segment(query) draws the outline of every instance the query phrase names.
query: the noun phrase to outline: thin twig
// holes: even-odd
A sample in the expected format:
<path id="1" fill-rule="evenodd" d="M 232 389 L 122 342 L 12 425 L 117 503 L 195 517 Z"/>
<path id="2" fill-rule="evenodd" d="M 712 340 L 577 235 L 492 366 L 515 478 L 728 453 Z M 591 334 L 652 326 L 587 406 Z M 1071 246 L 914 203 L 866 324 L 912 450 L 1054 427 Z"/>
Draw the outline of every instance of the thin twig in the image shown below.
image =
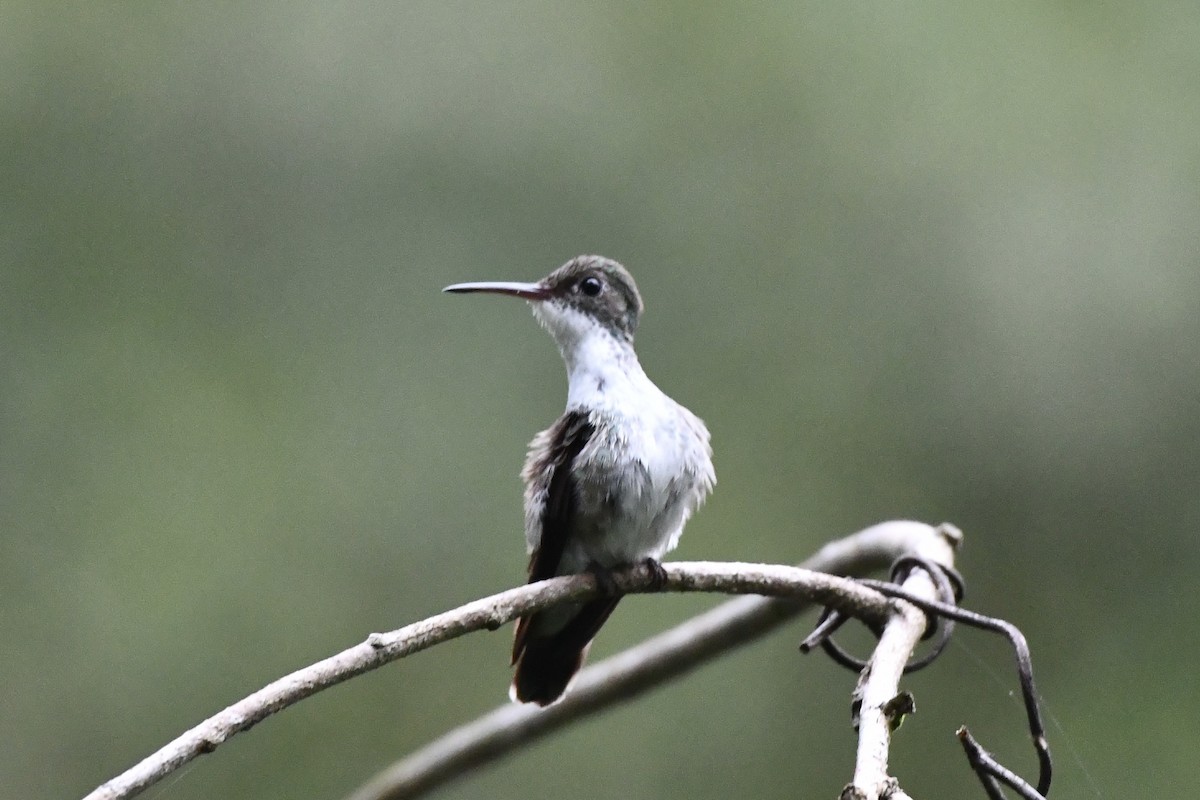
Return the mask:
<path id="1" fill-rule="evenodd" d="M 831 637 L 849 618 L 840 612 L 826 607 L 816 627 L 800 644 L 800 651 L 806 654 L 818 645 L 838 664 L 857 673 L 866 669 L 868 662 L 853 656 L 843 649 Z M 923 569 L 932 576 L 938 586 L 940 599 L 948 603 L 954 603 L 961 599 L 964 587 L 962 577 L 949 565 L 939 564 L 917 556 L 903 556 L 893 564 L 891 581 L 903 581 L 914 566 Z M 952 617 L 943 622 L 940 615 L 934 614 L 929 617 L 923 639 L 935 637 L 935 642 L 921 658 L 912 659 L 905 665 L 904 672 L 908 674 L 927 667 L 937 659 L 947 646 L 952 635 L 954 624 Z M 879 582 L 865 581 L 869 586 Z M 876 637 L 882 632 L 876 630 Z"/>
<path id="2" fill-rule="evenodd" d="M 969 764 L 976 773 L 990 798 L 998 798 L 1004 800 L 1004 796 L 997 782 L 1002 781 L 1027 800 L 1046 800 L 1045 796 L 1017 774 L 1002 765 L 989 753 L 982 748 L 970 733 L 966 726 L 961 726 L 956 733 L 965 751 Z"/>
<path id="3" fill-rule="evenodd" d="M 365 642 L 273 682 L 188 731 L 125 772 L 94 790 L 84 800 L 115 800 L 134 796 L 199 755 L 211 752 L 232 736 L 249 728 L 274 713 L 324 689 L 395 660 L 475 630 L 494 629 L 519 616 L 564 602 L 588 600 L 598 593 L 592 575 L 564 577 L 512 589 L 385 634 L 372 634 Z M 668 591 L 693 591 L 758 594 L 789 598 L 790 602 L 770 611 L 769 602 L 756 599 L 744 608 L 768 627 L 775 618 L 790 616 L 797 600 L 808 600 L 834 606 L 860 617 L 883 620 L 892 604 L 877 593 L 849 581 L 794 567 L 676 562 L 666 565 Z M 940 541 L 942 549 L 949 549 L 948 537 L 921 523 L 890 523 L 859 533 L 860 541 L 833 542 L 820 552 L 844 556 L 844 563 L 855 564 L 854 554 L 873 562 L 910 549 L 915 537 Z M 641 592 L 652 588 L 655 576 L 642 566 L 613 575 L 622 592 Z M 893 544 L 884 554 L 882 544 Z M 910 547 L 895 546 L 905 541 Z"/>
<path id="4" fill-rule="evenodd" d="M 418 797 L 440 785 L 488 763 L 563 726 L 621 702 L 682 675 L 720 655 L 767 634 L 808 608 L 810 603 L 745 596 L 723 604 L 582 671 L 561 701 L 543 710 L 530 706 L 506 705 L 452 731 L 392 765 L 355 791 L 347 800 L 395 800 Z M 884 569 L 902 555 L 915 555 L 949 566 L 962 535 L 953 525 L 932 526 L 913 521 L 892 521 L 877 525 L 826 545 L 801 565 L 825 573 L 862 575 Z"/>
<path id="5" fill-rule="evenodd" d="M 1031 738 L 1039 763 L 1039 775 L 1036 793 L 1043 797 L 1048 795 L 1052 779 L 1052 760 L 1038 703 L 1032 668 L 1032 660 L 1026 639 L 1020 630 L 1012 623 L 947 604 L 907 593 L 903 588 L 877 581 L 861 580 L 861 584 L 870 586 L 889 596 L 911 603 L 928 613 L 937 614 L 971 626 L 1000 633 L 1008 639 L 1013 648 Z"/>

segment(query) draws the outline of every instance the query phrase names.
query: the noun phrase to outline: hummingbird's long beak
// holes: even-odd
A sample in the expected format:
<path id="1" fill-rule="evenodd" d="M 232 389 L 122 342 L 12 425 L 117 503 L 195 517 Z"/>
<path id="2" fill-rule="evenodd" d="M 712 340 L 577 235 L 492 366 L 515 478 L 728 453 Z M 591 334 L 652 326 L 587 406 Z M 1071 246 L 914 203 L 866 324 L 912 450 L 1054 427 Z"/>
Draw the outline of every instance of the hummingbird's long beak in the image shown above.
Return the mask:
<path id="1" fill-rule="evenodd" d="M 504 282 L 469 282 L 455 284 L 445 287 L 442 292 L 453 293 L 470 293 L 475 292 L 500 294 L 522 298 L 531 301 L 537 301 L 544 300 L 550 296 L 549 289 L 540 283 Z"/>

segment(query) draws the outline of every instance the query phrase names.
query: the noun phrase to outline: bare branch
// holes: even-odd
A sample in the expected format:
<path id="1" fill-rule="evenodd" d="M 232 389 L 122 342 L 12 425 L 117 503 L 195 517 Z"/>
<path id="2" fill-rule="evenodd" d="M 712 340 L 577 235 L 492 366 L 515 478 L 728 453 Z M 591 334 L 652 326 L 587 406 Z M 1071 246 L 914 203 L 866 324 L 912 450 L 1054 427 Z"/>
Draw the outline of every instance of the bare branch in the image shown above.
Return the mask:
<path id="1" fill-rule="evenodd" d="M 910 658 L 926 629 L 926 616 L 921 610 L 906 602 L 898 601 L 897 609 L 886 625 L 870 661 L 861 676 L 857 691 L 859 740 L 855 770 L 852 785 L 857 791 L 854 796 L 863 800 L 874 800 L 894 794 L 895 788 L 887 772 L 891 733 L 898 723 L 892 702 L 899 696 L 899 681 Z M 932 577 L 925 570 L 914 570 L 904 582 L 902 587 L 909 593 L 934 600 L 939 598 L 939 590 Z"/>
<path id="2" fill-rule="evenodd" d="M 989 753 L 982 748 L 970 733 L 966 726 L 961 726 L 956 733 L 963 747 L 970 765 L 976 773 L 989 797 L 1004 800 L 1004 795 L 998 783 L 1003 782 L 1027 800 L 1045 800 L 1045 790 L 1036 789 L 1018 775 L 1001 764 Z"/>
<path id="3" fill-rule="evenodd" d="M 571 722 L 628 699 L 679 676 L 728 651 L 763 636 L 808 608 L 809 603 L 758 597 L 743 597 L 723 604 L 582 671 L 561 701 L 543 710 L 529 706 L 504 705 L 470 723 L 456 729 L 382 771 L 347 800 L 396 800 L 417 797 L 437 786 L 500 757 Z M 883 569 L 902 556 L 916 556 L 948 566 L 953 564 L 953 552 L 962 535 L 953 525 L 932 526 L 913 521 L 893 521 L 880 524 L 828 544 L 801 565 L 825 573 L 862 575 Z"/>
<path id="4" fill-rule="evenodd" d="M 598 595 L 594 576 L 577 574 L 512 589 L 388 633 L 371 635 L 365 642 L 277 680 L 188 731 L 125 772 L 94 790 L 84 800 L 115 800 L 132 797 L 196 757 L 211 752 L 230 737 L 249 728 L 274 713 L 324 689 L 395 660 L 475 630 L 497 628 L 516 617 L 568 601 L 583 601 Z M 767 602 L 759 600 L 742 608 L 752 616 L 764 615 L 759 627 L 793 614 L 796 600 L 809 600 L 836 607 L 854 616 L 883 621 L 894 602 L 851 581 L 800 568 L 781 566 L 674 562 L 666 566 L 667 591 L 749 593 L 788 598 L 793 602 L 774 610 L 759 607 Z M 949 550 L 948 537 L 921 523 L 888 523 L 826 546 L 813 561 L 841 572 L 846 565 L 880 562 L 899 550 L 909 551 L 915 540 L 939 541 L 943 550 Z M 618 589 L 629 594 L 649 590 L 656 580 L 645 567 L 635 567 L 613 575 Z M 731 641 L 722 650 L 736 643 Z"/>
<path id="5" fill-rule="evenodd" d="M 1052 781 L 1053 763 L 1038 703 L 1038 695 L 1034 684 L 1030 652 L 1025 637 L 1017 627 L 1004 620 L 987 616 L 939 601 L 932 601 L 909 593 L 895 584 L 860 578 L 860 583 L 875 588 L 885 595 L 908 602 L 929 614 L 952 619 L 970 626 L 999 633 L 1006 637 L 1013 648 L 1030 733 L 1039 764 L 1038 788 L 1029 787 L 1027 796 L 1044 798 L 1048 793 Z M 967 753 L 969 762 L 989 792 L 993 784 L 990 778 L 999 778 L 1016 790 L 1025 792 L 1028 784 L 998 763 L 976 744 L 964 725 L 958 732 Z"/>

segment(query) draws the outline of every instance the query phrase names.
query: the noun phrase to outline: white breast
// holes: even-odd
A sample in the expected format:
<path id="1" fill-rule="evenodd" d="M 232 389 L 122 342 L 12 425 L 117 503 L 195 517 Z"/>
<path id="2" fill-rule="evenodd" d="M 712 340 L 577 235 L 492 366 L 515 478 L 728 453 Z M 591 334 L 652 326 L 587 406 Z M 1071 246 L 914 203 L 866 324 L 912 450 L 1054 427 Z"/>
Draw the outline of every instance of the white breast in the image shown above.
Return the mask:
<path id="1" fill-rule="evenodd" d="M 645 374 L 629 341 L 614 338 L 609 331 L 568 309 L 539 315 L 558 341 L 569 374 L 567 409 L 587 412 L 596 432 L 574 461 L 572 471 L 578 502 L 575 524 L 564 549 L 559 574 L 587 569 L 591 564 L 613 567 L 661 556 L 676 546 L 686 522 L 715 485 L 708 431 L 697 417 L 665 395 Z"/>
<path id="2" fill-rule="evenodd" d="M 651 558 L 658 559 L 676 546 L 686 522 L 715 484 L 707 429 L 696 417 L 666 396 L 643 376 L 646 385 L 633 394 L 606 392 L 600 407 L 588 409 L 596 429 L 592 439 L 576 459 L 572 469 L 578 495 L 580 524 L 565 559 L 576 569 L 586 568 L 590 562 L 612 567 Z"/>

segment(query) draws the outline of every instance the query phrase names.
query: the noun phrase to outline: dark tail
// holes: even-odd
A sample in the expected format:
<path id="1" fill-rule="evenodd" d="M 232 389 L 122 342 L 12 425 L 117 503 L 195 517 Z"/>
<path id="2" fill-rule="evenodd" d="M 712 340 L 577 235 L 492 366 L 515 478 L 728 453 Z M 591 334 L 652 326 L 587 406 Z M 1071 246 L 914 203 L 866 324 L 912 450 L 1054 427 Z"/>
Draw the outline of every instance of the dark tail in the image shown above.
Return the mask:
<path id="1" fill-rule="evenodd" d="M 518 626 L 517 650 L 514 654 L 515 672 L 511 694 L 515 701 L 530 702 L 545 706 L 555 702 L 564 692 L 568 684 L 581 667 L 589 644 L 618 603 L 620 597 L 595 600 L 584 604 L 580 610 L 563 628 L 552 634 L 540 637 L 536 632 L 536 617 L 521 620 Z"/>

